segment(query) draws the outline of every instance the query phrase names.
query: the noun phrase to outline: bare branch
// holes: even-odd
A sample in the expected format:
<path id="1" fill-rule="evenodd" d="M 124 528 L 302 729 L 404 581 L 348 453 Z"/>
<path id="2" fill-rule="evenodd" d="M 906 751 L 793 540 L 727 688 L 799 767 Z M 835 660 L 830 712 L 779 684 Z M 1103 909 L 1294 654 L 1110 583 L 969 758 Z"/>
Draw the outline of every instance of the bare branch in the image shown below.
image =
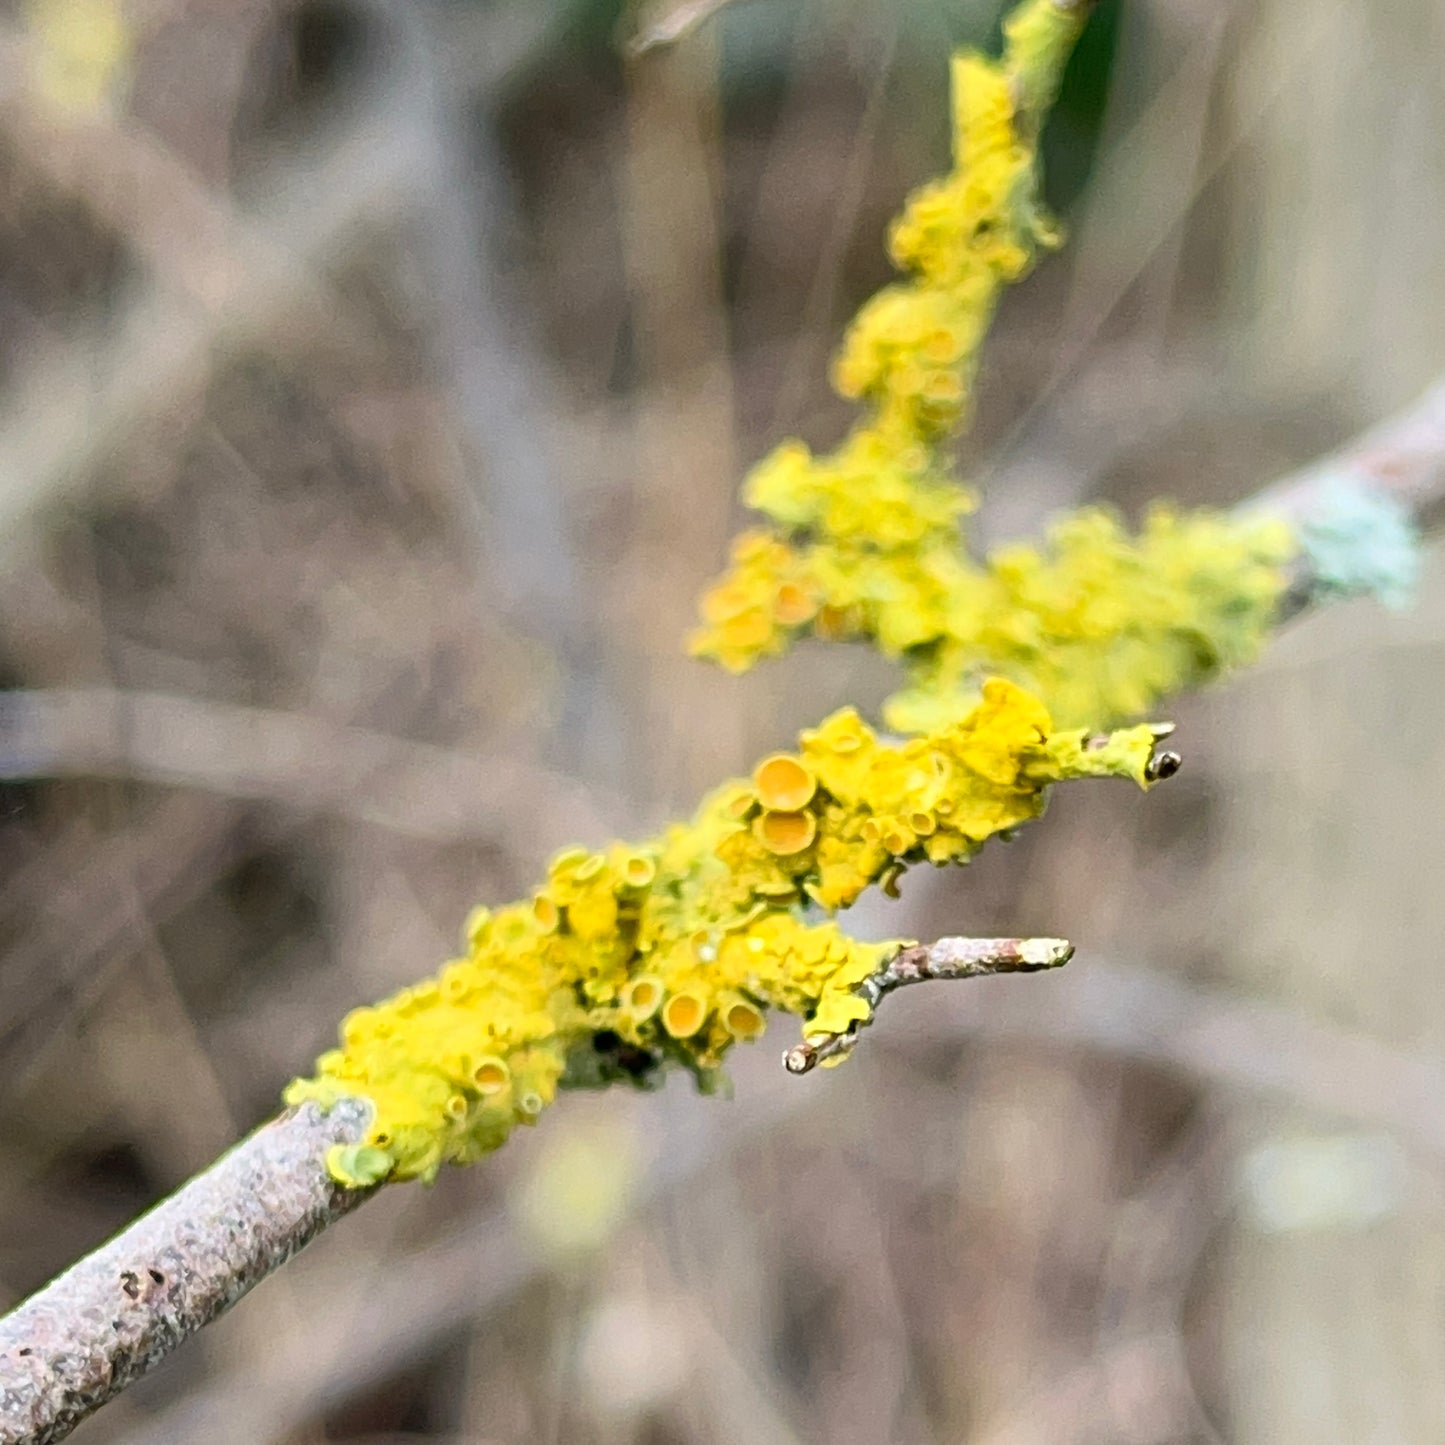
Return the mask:
<path id="1" fill-rule="evenodd" d="M 1418 566 L 1417 531 L 1437 521 L 1445 504 L 1445 378 L 1439 378 L 1417 402 L 1338 449 L 1250 498 L 1239 510 L 1282 516 L 1291 523 L 1304 549 L 1277 614 L 1280 625 L 1308 607 L 1367 592 L 1390 603 L 1408 599 Z"/>
<path id="2" fill-rule="evenodd" d="M 167 1200 L 0 1320 L 0 1445 L 46 1445 L 67 1435 L 82 1419 L 148 1371 L 180 1343 L 229 1308 L 253 1286 L 370 1193 L 340 1188 L 329 1179 L 323 1161 L 330 1145 L 359 1140 L 371 1115 L 368 1104 L 346 1099 L 324 1117 L 312 1106 L 286 1113 L 251 1136 Z"/>
<path id="3" fill-rule="evenodd" d="M 1422 524 L 1432 521 L 1445 499 L 1445 378 L 1438 379 L 1416 402 L 1331 453 L 1258 495 L 1258 505 L 1296 518 L 1307 518 L 1318 504 L 1320 491 L 1343 477 L 1394 497 Z"/>

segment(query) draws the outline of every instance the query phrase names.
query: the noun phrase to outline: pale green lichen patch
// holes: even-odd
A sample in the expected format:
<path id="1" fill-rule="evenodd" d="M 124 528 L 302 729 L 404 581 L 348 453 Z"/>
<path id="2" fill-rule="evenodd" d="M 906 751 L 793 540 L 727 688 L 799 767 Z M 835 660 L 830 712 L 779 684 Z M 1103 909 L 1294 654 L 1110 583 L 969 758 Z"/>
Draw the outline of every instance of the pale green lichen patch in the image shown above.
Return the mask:
<path id="1" fill-rule="evenodd" d="M 1373 595 L 1395 610 L 1410 605 L 1418 583 L 1421 566 L 1420 534 L 1405 504 L 1378 487 L 1364 484 L 1346 471 L 1317 481 L 1309 514 L 1296 523 L 1311 595 L 1325 600 Z"/>

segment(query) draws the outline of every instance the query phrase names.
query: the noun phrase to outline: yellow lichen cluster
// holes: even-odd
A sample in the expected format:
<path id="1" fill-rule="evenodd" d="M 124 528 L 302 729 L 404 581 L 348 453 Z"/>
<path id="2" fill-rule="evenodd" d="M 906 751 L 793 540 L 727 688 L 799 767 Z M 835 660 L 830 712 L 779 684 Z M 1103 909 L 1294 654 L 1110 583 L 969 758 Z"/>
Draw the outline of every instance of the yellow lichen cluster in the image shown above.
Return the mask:
<path id="1" fill-rule="evenodd" d="M 752 530 L 735 542 L 732 571 L 704 600 L 700 650 L 736 671 L 783 651 L 800 635 L 869 642 L 904 664 L 908 683 L 884 704 L 888 725 L 908 733 L 936 726 L 976 702 L 982 676 L 1008 675 L 1039 694 L 1061 722 L 1106 725 L 1148 713 L 1159 701 L 1254 660 L 1267 637 L 1298 546 L 1287 525 L 1275 519 L 1156 507 L 1133 536 L 1112 512 L 1095 506 L 1064 516 L 1052 525 L 1043 544 L 999 547 L 981 564 L 966 556 L 959 531 L 884 547 L 833 535 L 795 542 Z M 878 502 L 881 532 L 913 520 Z M 861 485 L 853 495 L 864 512 L 870 493 Z"/>
<path id="2" fill-rule="evenodd" d="M 693 818 L 643 845 L 563 852 L 531 899 L 468 920 L 464 953 L 432 979 L 345 1019 L 340 1044 L 287 1091 L 288 1103 L 362 1095 L 375 1106 L 369 1136 L 328 1156 L 332 1176 L 352 1186 L 435 1174 L 443 1162 L 476 1159 L 542 1112 L 560 1087 L 651 1081 L 671 1064 L 710 1084 L 731 1045 L 757 1037 L 769 1008 L 799 1015 L 810 1040 L 844 1037 L 871 1016 L 866 981 L 899 945 L 856 942 L 828 917 L 875 885 L 892 894 L 909 865 L 966 862 L 985 841 L 1039 815 L 1051 783 L 1080 777 L 1125 776 L 1147 786 L 1157 730 L 1147 725 L 1101 736 L 1084 729 L 1145 711 L 1157 697 L 1250 657 L 1278 595 L 1290 540 L 1276 524 L 1157 511 L 1134 539 L 1106 512 L 1088 511 L 1057 525 L 1041 549 L 1004 548 L 982 565 L 966 557 L 961 526 L 973 500 L 953 479 L 944 447 L 967 417 L 977 351 L 1000 294 L 1055 237 L 1038 201 L 1036 138 L 1088 4 L 1023 0 L 1006 23 L 1002 60 L 967 54 L 954 61 L 954 170 L 913 197 L 889 240 L 904 279 L 863 308 L 834 364 L 837 389 L 864 404 L 864 419 L 828 457 L 787 442 L 751 473 L 744 495 L 772 524 L 739 540 L 730 574 L 705 597 L 698 650 L 740 670 L 804 634 L 870 640 L 907 665 L 910 686 L 893 701 L 893 720 L 917 735 L 889 743 L 846 708 L 706 798 Z"/>
<path id="3" fill-rule="evenodd" d="M 864 427 L 895 447 L 913 442 L 934 443 L 954 432 L 965 418 L 973 384 L 977 354 L 1003 286 L 1019 279 L 1029 268 L 1039 247 L 1057 244 L 1057 234 L 1038 209 L 1034 139 L 1017 121 L 1014 57 L 1007 53 L 1001 63 L 967 52 L 953 58 L 954 168 L 947 176 L 916 191 L 889 233 L 889 251 L 907 279 L 883 289 L 862 308 L 848 330 L 833 369 L 834 386 L 845 397 L 868 401 L 873 414 Z M 1036 7 L 1057 15 L 1054 5 Z"/>
<path id="4" fill-rule="evenodd" d="M 954 60 L 954 169 L 912 196 L 890 235 L 890 252 L 906 277 L 864 304 L 834 365 L 836 389 L 864 404 L 864 417 L 834 452 L 816 457 L 800 441 L 785 442 L 755 468 L 744 484 L 743 498 L 772 524 L 738 538 L 730 570 L 704 597 L 692 650 L 738 672 L 785 650 L 800 636 L 869 641 L 904 663 L 909 681 L 884 711 L 890 725 L 905 730 L 934 726 L 976 701 L 982 676 L 1007 675 L 1037 690 L 1062 722 L 1101 725 L 1147 712 L 1159 699 L 1253 658 L 1270 625 L 1295 544 L 1282 522 L 1157 511 L 1134 537 L 1111 515 L 1095 508 L 1058 523 L 1042 548 L 1007 547 L 980 564 L 968 556 L 963 523 L 974 502 L 954 477 L 945 445 L 966 419 L 977 355 L 1002 288 L 1025 274 L 1038 251 L 1057 240 L 1038 200 L 1037 135 L 1086 7 L 1025 0 L 1005 24 L 1007 47 L 1000 61 L 968 53 Z"/>
<path id="5" fill-rule="evenodd" d="M 1059 518 L 1049 529 L 1042 546 L 1003 546 L 992 553 L 934 643 L 909 656 L 910 687 L 890 701 L 889 719 L 902 729 L 927 728 L 969 704 L 980 668 L 1005 673 L 1039 694 L 1061 722 L 1106 725 L 1146 714 L 1164 699 L 1254 660 L 1269 631 L 1286 579 L 1285 565 L 1296 549 L 1285 524 L 1262 516 L 1245 521 L 1209 511 L 1182 512 L 1160 505 L 1150 511 L 1138 535 L 1130 536 L 1111 512 L 1093 507 Z"/>
<path id="6" fill-rule="evenodd" d="M 1100 738 L 1056 730 L 1041 703 L 1016 685 L 998 679 L 985 685 L 980 706 L 948 727 L 895 744 L 883 741 L 849 708 L 800 736 L 796 750 L 764 758 L 749 779 L 729 782 L 709 796 L 692 819 L 642 846 L 563 852 L 534 897 L 494 912 L 478 909 L 466 926 L 466 952 L 435 977 L 343 1021 L 340 1046 L 319 1058 L 316 1077 L 290 1086 L 288 1103 L 361 1095 L 374 1102 L 375 1118 L 367 1140 L 332 1151 L 332 1174 L 350 1185 L 433 1175 L 444 1161 L 466 1162 L 498 1146 L 517 1124 L 533 1122 L 561 1085 L 647 1079 L 671 1062 L 708 1081 L 733 1043 L 758 1036 L 769 1007 L 798 1014 L 810 1033 L 840 1033 L 869 1015 L 868 1003 L 853 990 L 895 946 L 855 942 L 829 921 L 806 921 L 802 910 L 846 908 L 873 884 L 892 890 L 910 864 L 965 862 L 987 839 L 1039 816 L 1050 783 L 1078 777 L 1120 775 L 1144 784 L 1156 734 L 1146 726 Z"/>
<path id="7" fill-rule="evenodd" d="M 739 541 L 733 572 L 707 595 L 695 650 L 737 670 L 785 646 L 803 628 L 845 637 L 867 624 L 870 604 L 933 569 L 943 596 L 955 579 L 960 519 L 972 502 L 954 480 L 940 446 L 966 420 L 978 353 L 1002 288 L 1025 274 L 1039 248 L 1058 240 L 1038 201 L 1036 132 L 1083 19 L 1046 0 L 1029 0 L 1006 23 L 1007 50 L 999 62 L 968 52 L 953 58 L 953 170 L 914 194 L 890 232 L 889 252 L 906 277 L 865 303 L 846 335 L 832 371 L 836 390 L 865 404 L 865 415 L 838 449 L 816 457 L 799 441 L 787 441 L 755 468 L 744 484 L 744 500 L 771 518 L 777 534 L 750 534 Z M 902 628 L 891 640 L 899 649 L 914 645 L 914 627 L 900 609 L 892 609 L 886 626 Z"/>

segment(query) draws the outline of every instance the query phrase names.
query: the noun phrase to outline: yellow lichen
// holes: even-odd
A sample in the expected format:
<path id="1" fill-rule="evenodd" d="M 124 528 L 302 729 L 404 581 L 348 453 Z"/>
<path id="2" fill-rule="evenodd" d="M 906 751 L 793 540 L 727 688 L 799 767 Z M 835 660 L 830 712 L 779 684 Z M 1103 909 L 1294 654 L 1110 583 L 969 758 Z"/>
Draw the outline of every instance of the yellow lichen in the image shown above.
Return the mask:
<path id="1" fill-rule="evenodd" d="M 663 1027 L 673 1039 L 690 1039 L 700 1030 L 707 1017 L 708 1009 L 706 997 L 697 988 L 684 988 L 667 998 L 661 1014 Z"/>
<path id="2" fill-rule="evenodd" d="M 753 835 L 769 853 L 782 857 L 797 855 L 813 845 L 817 832 L 817 820 L 812 814 L 798 811 L 776 811 L 765 809 L 753 819 Z"/>
<path id="3" fill-rule="evenodd" d="M 800 760 L 788 754 L 775 754 L 761 762 L 754 771 L 753 782 L 759 803 L 765 808 L 782 812 L 793 812 L 807 806 L 816 791 L 816 779 Z"/>
<path id="4" fill-rule="evenodd" d="M 738 538 L 729 571 L 704 597 L 692 649 L 736 672 L 784 651 L 800 636 L 869 641 L 904 665 L 908 681 L 884 709 L 889 724 L 907 732 L 935 727 L 969 708 L 985 675 L 1008 675 L 1038 693 L 1061 722 L 1102 726 L 1144 714 L 1161 699 L 1254 658 L 1275 614 L 1296 544 L 1284 523 L 1158 509 L 1134 537 L 1108 512 L 1090 508 L 1056 524 L 1043 547 L 1003 547 L 980 564 L 968 555 L 964 525 L 973 497 L 956 482 L 945 444 L 967 420 L 977 355 L 1003 287 L 1025 275 L 1039 251 L 1058 243 L 1038 193 L 1037 136 L 1087 7 L 1026 0 L 1005 21 L 1006 49 L 999 60 L 967 52 L 953 60 L 954 168 L 913 195 L 889 234 L 890 255 L 905 277 L 867 302 L 850 328 L 832 370 L 837 391 L 862 403 L 865 414 L 836 450 L 816 457 L 799 441 L 784 442 L 744 482 L 743 497 L 770 525 Z"/>
<path id="5" fill-rule="evenodd" d="M 828 917 L 876 886 L 892 897 L 909 866 L 966 862 L 988 840 L 1038 816 L 1055 781 L 1117 775 L 1147 786 L 1158 729 L 1143 725 L 1101 736 L 1084 729 L 1144 713 L 1156 699 L 1252 657 L 1279 597 L 1292 540 L 1277 523 L 1156 510 L 1135 538 L 1108 512 L 1091 508 L 1056 525 L 1040 548 L 1004 547 L 981 563 L 968 557 L 962 528 L 974 500 L 953 478 L 946 443 L 968 419 L 977 354 L 1001 291 L 1059 238 L 1039 203 L 1037 136 L 1088 6 L 1024 0 L 1006 21 L 1003 59 L 964 54 L 953 61 L 954 169 L 910 198 L 888 241 L 903 278 L 863 307 L 833 364 L 836 388 L 864 408 L 855 429 L 827 456 L 787 441 L 752 471 L 743 493 L 768 524 L 737 539 L 730 573 L 704 597 L 696 650 L 736 670 L 784 650 L 799 636 L 868 640 L 905 664 L 909 685 L 889 703 L 889 721 L 915 736 L 885 741 L 847 707 L 707 797 L 692 818 L 642 845 L 559 853 L 537 892 L 508 908 L 474 910 L 463 929 L 463 952 L 436 977 L 344 1019 L 339 1043 L 287 1091 L 288 1103 L 362 1096 L 375 1106 L 367 1138 L 332 1150 L 327 1166 L 346 1185 L 434 1175 L 444 1162 L 478 1159 L 544 1110 L 560 1087 L 649 1081 L 678 1065 L 709 1086 L 731 1046 L 761 1034 L 769 1008 L 797 1015 L 809 1039 L 849 1033 L 871 1017 L 866 981 L 899 944 L 857 942 Z"/>
<path id="6" fill-rule="evenodd" d="M 795 751 L 766 760 L 751 780 L 726 783 L 706 798 L 694 817 L 643 846 L 567 851 L 553 859 L 544 885 L 526 901 L 468 918 L 464 953 L 431 979 L 345 1017 L 338 1046 L 318 1059 L 316 1077 L 292 1083 L 288 1103 L 360 1095 L 375 1105 L 373 1128 L 361 1145 L 332 1151 L 331 1172 L 347 1184 L 432 1175 L 448 1160 L 464 1162 L 500 1145 L 517 1124 L 532 1123 L 563 1083 L 591 1084 L 629 1076 L 643 1081 L 671 1062 L 708 1082 L 733 1043 L 759 1035 L 767 1008 L 798 1014 L 809 1031 L 836 1031 L 868 1017 L 868 1005 L 854 990 L 896 945 L 857 942 L 831 922 L 803 919 L 808 904 L 830 912 L 849 906 L 871 885 L 893 886 L 909 865 L 967 861 L 987 839 L 1040 815 L 1050 783 L 1107 774 L 1144 783 L 1156 735 L 1142 726 L 1086 747 L 1083 732 L 1058 732 L 1039 700 L 1010 682 L 994 679 L 971 714 L 932 733 L 895 743 L 882 740 L 849 708 L 802 735 Z M 783 813 L 763 806 L 775 783 L 796 807 Z"/>
<path id="7" fill-rule="evenodd" d="M 758 1004 L 734 990 L 724 990 L 719 994 L 718 1006 L 723 1025 L 735 1039 L 749 1041 L 759 1036 L 765 1028 L 765 1013 Z"/>
<path id="8" fill-rule="evenodd" d="M 648 974 L 629 980 L 620 993 L 620 1002 L 633 1024 L 643 1023 L 655 1013 L 664 999 L 664 990 L 661 980 Z"/>
<path id="9" fill-rule="evenodd" d="M 491 1057 L 480 1060 L 471 1073 L 478 1092 L 482 1097 L 489 1097 L 501 1093 L 510 1083 L 510 1071 L 505 1061 L 498 1058 Z"/>

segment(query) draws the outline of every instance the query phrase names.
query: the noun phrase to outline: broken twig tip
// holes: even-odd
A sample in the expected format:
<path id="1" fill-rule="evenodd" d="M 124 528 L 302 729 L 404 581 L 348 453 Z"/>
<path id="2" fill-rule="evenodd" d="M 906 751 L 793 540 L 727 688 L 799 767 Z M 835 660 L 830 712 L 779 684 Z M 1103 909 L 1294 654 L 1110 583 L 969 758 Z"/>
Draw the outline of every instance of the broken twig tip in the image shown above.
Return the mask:
<path id="1" fill-rule="evenodd" d="M 1061 966 L 1069 961 L 1074 955 L 1074 947 L 1068 940 L 1048 938 L 1033 938 L 1020 941 L 1018 951 L 1020 959 L 1027 967 L 1046 968 Z"/>
<path id="2" fill-rule="evenodd" d="M 1149 782 L 1158 782 L 1174 776 L 1181 768 L 1183 760 L 1179 753 L 1171 750 L 1163 750 L 1155 753 L 1150 759 L 1145 769 L 1145 775 Z"/>

